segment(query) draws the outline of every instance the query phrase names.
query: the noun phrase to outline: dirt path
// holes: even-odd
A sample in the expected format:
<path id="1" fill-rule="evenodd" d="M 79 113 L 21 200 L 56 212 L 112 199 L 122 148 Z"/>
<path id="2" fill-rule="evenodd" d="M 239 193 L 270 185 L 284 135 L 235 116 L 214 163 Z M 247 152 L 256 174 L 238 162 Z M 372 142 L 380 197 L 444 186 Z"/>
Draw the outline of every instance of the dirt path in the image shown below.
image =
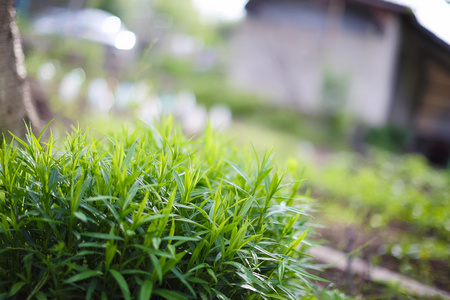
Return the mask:
<path id="1" fill-rule="evenodd" d="M 399 282 L 401 288 L 409 292 L 422 296 L 439 296 L 450 300 L 450 295 L 449 293 L 423 284 L 410 278 L 384 268 L 372 265 L 362 259 L 356 258 L 351 258 L 351 272 L 368 280 L 382 282 Z M 310 248 L 309 253 L 320 261 L 341 271 L 346 272 L 348 268 L 349 261 L 345 253 L 328 247 L 320 246 L 317 246 Z"/>

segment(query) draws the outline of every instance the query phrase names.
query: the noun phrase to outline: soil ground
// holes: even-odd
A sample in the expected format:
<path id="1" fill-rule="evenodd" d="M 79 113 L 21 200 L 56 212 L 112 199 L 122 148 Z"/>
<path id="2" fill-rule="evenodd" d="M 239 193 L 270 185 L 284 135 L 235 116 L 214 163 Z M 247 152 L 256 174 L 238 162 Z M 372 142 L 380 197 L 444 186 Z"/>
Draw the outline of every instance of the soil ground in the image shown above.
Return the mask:
<path id="1" fill-rule="evenodd" d="M 435 287 L 446 292 L 450 292 L 450 262 L 442 260 L 432 259 L 420 259 L 405 258 L 399 259 L 388 253 L 384 250 L 387 244 L 395 240 L 399 236 L 403 234 L 408 234 L 407 228 L 398 224 L 392 224 L 381 229 L 371 230 L 354 224 L 350 225 L 334 222 L 327 220 L 322 221 L 320 215 L 317 217 L 320 223 L 325 224 L 326 228 L 320 228 L 316 229 L 317 234 L 315 238 L 321 241 L 323 245 L 348 253 L 357 249 L 354 255 L 370 263 L 381 266 L 395 272 L 400 273 L 427 285 Z M 348 274 L 339 270 L 330 268 L 320 273 L 315 273 L 321 277 L 329 280 L 339 289 L 346 294 L 354 296 L 358 299 L 430 299 L 411 295 L 403 294 L 397 287 L 369 281 L 364 278 Z M 329 284 L 320 283 L 324 287 Z M 432 299 L 441 299 L 438 297 Z"/>

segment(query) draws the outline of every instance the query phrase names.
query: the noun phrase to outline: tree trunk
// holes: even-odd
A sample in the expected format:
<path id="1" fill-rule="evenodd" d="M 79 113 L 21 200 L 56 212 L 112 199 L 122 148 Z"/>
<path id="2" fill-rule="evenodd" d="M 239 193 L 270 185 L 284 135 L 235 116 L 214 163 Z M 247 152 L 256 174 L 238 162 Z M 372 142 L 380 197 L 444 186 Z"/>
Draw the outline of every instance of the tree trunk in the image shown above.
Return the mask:
<path id="1" fill-rule="evenodd" d="M 40 129 L 39 118 L 31 101 L 30 94 L 30 90 L 26 78 L 27 75 L 24 63 L 24 55 L 22 50 L 18 28 L 15 21 L 15 10 L 11 0 L 0 0 L 0 135 L 3 134 L 9 139 L 9 131 L 21 138 L 25 138 L 26 130 L 25 123 L 38 130 Z"/>

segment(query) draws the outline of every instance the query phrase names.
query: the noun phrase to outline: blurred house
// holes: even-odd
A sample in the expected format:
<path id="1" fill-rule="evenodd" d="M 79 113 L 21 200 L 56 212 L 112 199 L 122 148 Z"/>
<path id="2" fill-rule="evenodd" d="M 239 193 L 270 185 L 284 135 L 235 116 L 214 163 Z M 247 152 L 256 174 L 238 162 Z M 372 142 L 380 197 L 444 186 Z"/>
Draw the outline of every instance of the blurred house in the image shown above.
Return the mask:
<path id="1" fill-rule="evenodd" d="M 293 106 L 307 113 L 315 114 L 327 109 L 347 112 L 366 125 L 376 127 L 392 124 L 412 131 L 417 145 L 416 150 L 421 150 L 430 157 L 439 153 L 435 160 L 448 161 L 450 140 L 450 46 L 421 26 L 408 8 L 380 0 L 250 0 L 246 6 L 247 17 L 236 29 L 231 41 L 231 60 L 229 66 L 229 76 L 234 83 L 242 88 L 256 92 L 283 104 Z"/>

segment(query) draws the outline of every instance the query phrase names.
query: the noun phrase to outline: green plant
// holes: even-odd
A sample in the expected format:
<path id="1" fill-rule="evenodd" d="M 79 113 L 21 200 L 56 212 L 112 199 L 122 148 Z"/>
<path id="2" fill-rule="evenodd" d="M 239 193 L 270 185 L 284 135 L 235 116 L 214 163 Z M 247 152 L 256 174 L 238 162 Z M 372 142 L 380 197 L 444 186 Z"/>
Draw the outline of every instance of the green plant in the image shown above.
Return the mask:
<path id="1" fill-rule="evenodd" d="M 170 120 L 157 127 L 143 125 L 130 133 L 126 131 L 99 140 L 77 129 L 67 137 L 59 149 L 51 134 L 46 144 L 30 133 L 27 142 L 17 140 L 21 148 L 4 142 L 0 152 L 0 299 L 64 298 L 109 299 L 147 299 L 151 297 L 173 299 L 296 299 L 317 293 L 311 280 L 321 280 L 307 272 L 317 268 L 304 253 L 309 199 L 297 194 L 300 182 L 295 172 L 282 174 L 272 165 L 270 152 L 261 159 L 246 151 L 218 142 L 216 135 L 209 130 L 202 136 L 189 141 L 174 128 Z M 291 184 L 284 184 L 285 179 L 293 180 Z"/>

